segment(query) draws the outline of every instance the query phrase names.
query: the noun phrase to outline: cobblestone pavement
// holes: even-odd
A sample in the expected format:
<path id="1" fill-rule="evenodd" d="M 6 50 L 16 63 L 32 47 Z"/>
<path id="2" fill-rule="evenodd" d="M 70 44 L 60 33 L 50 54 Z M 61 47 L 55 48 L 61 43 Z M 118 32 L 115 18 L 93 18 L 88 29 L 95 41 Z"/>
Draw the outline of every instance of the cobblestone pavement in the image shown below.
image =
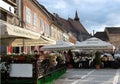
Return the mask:
<path id="1" fill-rule="evenodd" d="M 67 72 L 58 79 L 51 84 L 120 84 L 120 69 L 98 69 L 100 70 L 92 69 L 68 69 Z"/>

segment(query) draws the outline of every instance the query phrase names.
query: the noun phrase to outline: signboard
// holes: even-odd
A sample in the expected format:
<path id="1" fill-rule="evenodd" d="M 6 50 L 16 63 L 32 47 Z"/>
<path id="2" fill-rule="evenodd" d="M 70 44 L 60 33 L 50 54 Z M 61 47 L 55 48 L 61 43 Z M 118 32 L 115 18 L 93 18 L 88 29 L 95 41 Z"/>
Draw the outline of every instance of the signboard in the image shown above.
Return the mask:
<path id="1" fill-rule="evenodd" d="M 39 39 L 40 38 L 40 34 L 26 29 L 18 27 L 19 26 L 15 26 L 4 22 L 0 24 L 0 30 L 3 32 L 0 32 L 1 39 L 3 36 L 3 38 L 5 37 L 9 38 L 7 37 L 21 37 L 33 39 Z"/>
<path id="2" fill-rule="evenodd" d="M 0 0 L 0 7 L 7 10 L 8 11 L 14 14 L 14 7 L 7 3 L 2 0 Z"/>
<path id="3" fill-rule="evenodd" d="M 32 64 L 11 64 L 10 67 L 10 77 L 32 77 L 33 71 L 32 72 L 33 68 Z"/>

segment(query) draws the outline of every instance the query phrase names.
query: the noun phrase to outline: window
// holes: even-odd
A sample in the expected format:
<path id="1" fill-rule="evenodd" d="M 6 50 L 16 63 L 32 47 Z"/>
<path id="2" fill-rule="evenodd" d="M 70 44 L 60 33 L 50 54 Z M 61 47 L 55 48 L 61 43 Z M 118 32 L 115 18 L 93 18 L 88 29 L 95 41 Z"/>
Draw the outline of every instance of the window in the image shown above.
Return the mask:
<path id="1" fill-rule="evenodd" d="M 40 18 L 39 20 L 40 22 L 39 24 L 40 32 L 42 35 L 44 31 L 44 23 L 42 18 Z"/>
<path id="2" fill-rule="evenodd" d="M 40 28 L 42 31 L 42 19 L 40 17 Z"/>
<path id="3" fill-rule="evenodd" d="M 12 50 L 13 53 L 19 53 L 19 47 L 13 47 Z"/>
<path id="4" fill-rule="evenodd" d="M 61 31 L 60 33 L 60 40 L 64 39 L 63 38 L 63 35 Z"/>
<path id="5" fill-rule="evenodd" d="M 48 24 L 47 25 L 47 33 L 49 37 L 50 35 L 50 28 Z"/>
<path id="6" fill-rule="evenodd" d="M 0 19 L 6 21 L 7 21 L 7 13 L 3 12 L 5 11 L 0 10 Z"/>
<path id="7" fill-rule="evenodd" d="M 52 26 L 51 29 L 51 36 L 54 37 L 55 37 L 56 33 L 55 31 L 55 27 Z"/>
<path id="8" fill-rule="evenodd" d="M 29 23 L 30 23 L 31 19 L 31 13 L 29 8 L 27 6 L 26 8 L 26 22 Z"/>
<path id="9" fill-rule="evenodd" d="M 60 41 L 60 31 L 58 31 L 58 38 Z"/>
<path id="10" fill-rule="evenodd" d="M 44 28 L 45 36 L 49 36 L 50 32 L 49 30 L 49 26 L 45 21 L 44 26 Z"/>
<path id="11" fill-rule="evenodd" d="M 36 13 L 34 13 L 33 20 L 33 25 L 36 26 L 37 22 L 37 17 Z"/>
<path id="12" fill-rule="evenodd" d="M 54 31 L 53 35 L 56 39 L 56 34 L 57 30 L 55 26 L 53 33 Z"/>
<path id="13" fill-rule="evenodd" d="M 51 35 L 53 38 L 53 29 L 54 29 L 52 25 L 51 27 Z"/>
<path id="14" fill-rule="evenodd" d="M 46 24 L 46 30 L 47 36 L 50 36 L 50 29 L 48 24 Z"/>

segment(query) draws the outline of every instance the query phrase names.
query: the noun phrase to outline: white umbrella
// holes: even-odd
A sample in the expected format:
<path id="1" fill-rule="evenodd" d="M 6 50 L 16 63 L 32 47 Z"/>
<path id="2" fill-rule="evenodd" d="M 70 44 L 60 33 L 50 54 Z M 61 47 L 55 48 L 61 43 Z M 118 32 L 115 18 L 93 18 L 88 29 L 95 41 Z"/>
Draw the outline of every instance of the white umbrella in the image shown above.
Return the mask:
<path id="1" fill-rule="evenodd" d="M 55 45 L 46 45 L 42 47 L 41 46 L 41 50 L 63 50 L 70 49 L 71 45 L 74 45 L 72 43 L 63 41 L 57 41 Z"/>
<path id="2" fill-rule="evenodd" d="M 90 38 L 86 40 L 81 42 L 74 45 L 73 48 L 78 49 L 84 49 L 97 50 L 111 49 L 114 49 L 114 46 L 111 44 L 107 42 L 101 40 L 95 37 L 91 37 L 93 38 Z"/>

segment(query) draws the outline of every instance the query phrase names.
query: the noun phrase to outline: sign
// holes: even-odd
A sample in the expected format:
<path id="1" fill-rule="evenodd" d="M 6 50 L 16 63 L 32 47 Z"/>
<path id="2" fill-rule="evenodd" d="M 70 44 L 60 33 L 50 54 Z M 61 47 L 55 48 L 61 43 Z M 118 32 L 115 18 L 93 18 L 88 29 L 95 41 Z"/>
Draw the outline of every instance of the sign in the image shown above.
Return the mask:
<path id="1" fill-rule="evenodd" d="M 12 38 L 16 37 L 20 37 L 34 39 L 39 39 L 40 38 L 40 34 L 26 29 L 18 27 L 19 26 L 15 26 L 4 22 L 5 23 L 1 23 L 0 29 L 2 32 L 0 34 L 1 38 L 4 37 L 2 38 L 7 37 L 14 37 Z"/>
<path id="2" fill-rule="evenodd" d="M 14 7 L 7 3 L 2 0 L 0 0 L 0 7 L 14 14 L 14 9 L 15 11 Z"/>
<path id="3" fill-rule="evenodd" d="M 25 39 L 24 40 L 24 46 L 34 46 L 47 45 L 49 44 L 48 41 L 46 41 L 40 38 L 41 39 L 35 40 L 36 39 L 32 40 L 34 39 L 29 40 Z M 22 42 L 23 39 L 17 39 L 13 41 L 11 45 L 12 46 L 23 46 L 23 40 Z"/>
<path id="4" fill-rule="evenodd" d="M 10 69 L 10 77 L 32 77 L 33 75 L 33 70 L 32 72 L 33 68 L 32 64 L 14 64 L 16 63 L 10 65 L 11 68 Z"/>

